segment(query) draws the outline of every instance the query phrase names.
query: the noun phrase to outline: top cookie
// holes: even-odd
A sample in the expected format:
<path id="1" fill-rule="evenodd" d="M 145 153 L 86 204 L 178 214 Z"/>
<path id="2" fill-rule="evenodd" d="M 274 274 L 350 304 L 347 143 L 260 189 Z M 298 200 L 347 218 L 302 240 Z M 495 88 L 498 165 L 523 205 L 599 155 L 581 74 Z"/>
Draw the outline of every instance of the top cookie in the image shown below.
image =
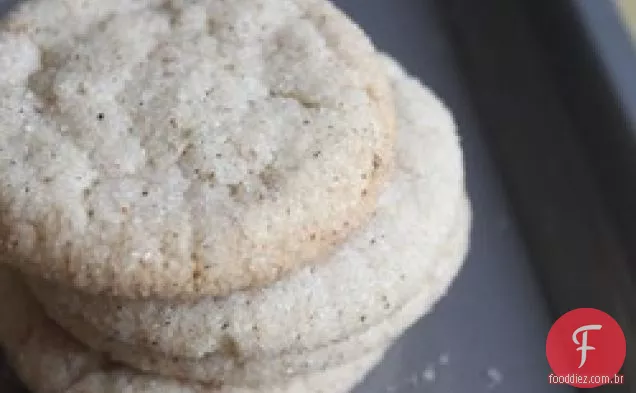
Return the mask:
<path id="1" fill-rule="evenodd" d="M 227 295 L 230 291 L 269 284 L 285 273 L 318 258 L 338 244 L 374 211 L 378 191 L 393 161 L 394 115 L 388 82 L 373 47 L 362 31 L 326 0 L 173 0 L 41 0 L 24 3 L 0 27 L 0 239 L 2 259 L 28 272 L 92 293 L 132 297 L 190 297 L 198 295 Z"/>

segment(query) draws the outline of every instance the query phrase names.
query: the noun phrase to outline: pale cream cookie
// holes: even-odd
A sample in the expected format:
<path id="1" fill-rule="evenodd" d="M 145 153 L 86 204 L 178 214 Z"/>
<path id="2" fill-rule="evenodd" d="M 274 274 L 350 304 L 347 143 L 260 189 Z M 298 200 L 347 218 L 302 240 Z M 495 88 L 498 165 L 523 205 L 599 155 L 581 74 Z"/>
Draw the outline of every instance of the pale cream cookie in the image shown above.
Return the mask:
<path id="1" fill-rule="evenodd" d="M 195 383 L 142 373 L 110 362 L 103 356 L 82 346 L 45 316 L 42 310 L 23 285 L 20 276 L 3 266 L 0 270 L 0 318 L 3 322 L 0 326 L 0 342 L 12 366 L 32 393 L 346 393 L 364 377 L 368 371 L 376 365 L 383 355 L 384 349 L 380 348 L 360 359 L 348 364 L 307 375 L 293 377 L 282 381 L 276 385 L 263 385 L 251 388 Z"/>
<path id="2" fill-rule="evenodd" d="M 0 206 L 0 249 L 3 261 L 28 272 L 85 292 L 129 297 L 192 298 L 202 295 L 226 295 L 235 290 L 264 286 L 309 263 L 318 262 L 368 219 L 376 205 L 378 193 L 392 165 L 395 128 L 394 109 L 388 82 L 368 37 L 350 20 L 326 0 L 172 0 L 33 0 L 20 5 L 0 26 Z"/>
<path id="3" fill-rule="evenodd" d="M 451 116 L 432 92 L 410 77 L 390 59 L 385 59 L 398 105 L 398 137 L 395 175 L 381 197 L 376 214 L 367 227 L 339 248 L 329 260 L 314 267 L 306 267 L 289 278 L 259 290 L 235 293 L 226 298 L 207 298 L 191 303 L 137 301 L 86 295 L 38 282 L 32 286 L 50 315 L 83 341 L 136 367 L 172 375 L 203 380 L 259 381 L 278 376 L 286 369 L 292 371 L 318 369 L 362 353 L 388 337 L 396 335 L 434 304 L 449 286 L 461 265 L 467 248 L 470 225 L 470 209 L 465 197 L 461 149 Z M 388 330 L 376 326 L 392 326 Z"/>

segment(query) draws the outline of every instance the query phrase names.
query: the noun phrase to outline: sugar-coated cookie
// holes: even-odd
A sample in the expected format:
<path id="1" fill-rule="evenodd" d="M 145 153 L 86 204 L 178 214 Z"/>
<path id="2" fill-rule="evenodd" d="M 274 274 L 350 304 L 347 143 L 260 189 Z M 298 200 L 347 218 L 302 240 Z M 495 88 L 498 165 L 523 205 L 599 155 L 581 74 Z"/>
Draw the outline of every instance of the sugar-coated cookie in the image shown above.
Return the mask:
<path id="1" fill-rule="evenodd" d="M 390 184 L 381 196 L 376 214 L 367 227 L 340 247 L 328 261 L 305 269 L 264 289 L 233 294 L 226 298 L 207 298 L 191 303 L 140 301 L 86 295 L 38 282 L 32 288 L 51 316 L 84 342 L 136 367 L 172 375 L 203 380 L 244 381 L 259 381 L 277 377 L 285 370 L 302 371 L 322 368 L 360 354 L 380 342 L 377 326 L 391 326 L 388 336 L 398 334 L 440 298 L 460 268 L 467 246 L 470 223 L 470 208 L 465 196 L 461 150 L 451 116 L 432 92 L 410 77 L 392 60 L 384 58 L 394 89 L 398 118 L 396 170 Z M 409 304 L 414 311 L 402 311 Z"/>
<path id="2" fill-rule="evenodd" d="M 358 360 L 345 365 L 311 374 L 291 378 L 277 385 L 265 385 L 252 388 L 193 383 L 146 374 L 110 362 L 103 356 L 84 347 L 48 319 L 22 283 L 18 274 L 2 266 L 0 270 L 0 318 L 3 322 L 0 326 L 0 341 L 13 368 L 33 393 L 346 393 L 365 376 L 368 371 L 381 359 L 385 348 L 380 348 Z"/>
<path id="3" fill-rule="evenodd" d="M 32 0 L 21 5 L 0 26 L 0 206 L 0 250 L 2 261 L 47 279 L 91 293 L 129 297 L 192 298 L 202 295 L 226 295 L 235 290 L 265 286 L 305 264 L 317 262 L 367 220 L 376 206 L 377 194 L 392 165 L 395 128 L 394 109 L 388 82 L 371 42 L 355 24 L 326 0 Z"/>

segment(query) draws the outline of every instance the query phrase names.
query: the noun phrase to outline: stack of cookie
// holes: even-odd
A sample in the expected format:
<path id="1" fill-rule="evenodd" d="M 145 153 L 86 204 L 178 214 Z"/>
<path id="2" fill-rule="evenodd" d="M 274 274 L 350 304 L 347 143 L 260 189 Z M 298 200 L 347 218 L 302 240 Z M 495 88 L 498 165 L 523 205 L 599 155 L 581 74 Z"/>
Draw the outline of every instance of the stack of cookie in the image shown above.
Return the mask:
<path id="1" fill-rule="evenodd" d="M 461 150 L 451 115 L 432 93 L 387 56 L 378 53 L 364 33 L 327 0 L 33 0 L 20 4 L 0 26 L 0 260 L 0 340 L 13 367 L 34 393 L 256 393 L 347 392 L 375 365 L 395 338 L 429 310 L 448 288 L 466 254 L 471 214 L 464 188 Z"/>

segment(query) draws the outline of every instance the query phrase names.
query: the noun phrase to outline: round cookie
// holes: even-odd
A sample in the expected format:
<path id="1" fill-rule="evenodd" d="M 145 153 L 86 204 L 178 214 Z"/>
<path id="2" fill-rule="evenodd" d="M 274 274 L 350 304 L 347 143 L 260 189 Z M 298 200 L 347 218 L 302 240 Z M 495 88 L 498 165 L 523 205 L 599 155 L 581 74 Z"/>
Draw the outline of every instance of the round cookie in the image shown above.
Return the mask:
<path id="1" fill-rule="evenodd" d="M 87 296 L 38 282 L 32 287 L 51 316 L 82 340 L 138 367 L 151 370 L 160 368 L 162 372 L 202 379 L 259 380 L 282 369 L 304 369 L 306 354 L 311 354 L 316 364 L 335 361 L 334 354 L 346 354 L 363 346 L 342 344 L 344 349 L 335 352 L 331 344 L 328 351 L 321 355 L 314 350 L 335 342 L 346 342 L 391 316 L 417 295 L 434 302 L 452 280 L 461 263 L 471 214 L 465 202 L 461 153 L 451 117 L 434 95 L 389 59 L 385 59 L 394 86 L 399 118 L 397 170 L 389 188 L 382 194 L 376 215 L 367 228 L 344 244 L 329 261 L 313 268 L 305 268 L 291 277 L 262 290 L 234 294 L 225 299 L 211 298 L 188 304 L 143 301 L 129 302 L 118 299 Z M 443 259 L 437 254 L 446 241 L 452 243 L 455 238 L 456 258 Z M 440 268 L 446 274 L 435 275 Z"/>
<path id="2" fill-rule="evenodd" d="M 429 274 L 422 289 L 405 304 L 395 309 L 393 313 L 381 321 L 365 330 L 355 332 L 349 337 L 337 341 L 327 342 L 315 349 L 303 351 L 287 351 L 271 356 L 244 357 L 240 354 L 232 341 L 226 341 L 222 350 L 201 358 L 179 358 L 126 345 L 115 341 L 103 342 L 96 331 L 83 330 L 78 339 L 90 347 L 107 352 L 111 358 L 143 371 L 182 379 L 253 387 L 265 384 L 275 384 L 286 378 L 296 375 L 301 375 L 339 366 L 354 361 L 379 348 L 387 346 L 423 315 L 427 313 L 444 294 L 459 270 L 467 250 L 470 218 L 469 204 L 464 203 L 459 210 L 458 219 L 451 237 L 440 246 L 436 255 L 439 263 Z"/>
<path id="3" fill-rule="evenodd" d="M 125 392 L 144 393 L 345 393 L 361 380 L 371 368 L 375 366 L 382 357 L 384 350 L 379 348 L 357 361 L 335 368 L 307 375 L 293 377 L 276 386 L 262 386 L 251 388 L 206 385 L 181 381 L 142 373 L 107 361 L 103 356 L 89 350 L 76 342 L 44 315 L 43 311 L 22 285 L 20 277 L 6 268 L 0 268 L 0 319 L 7 322 L 0 325 L 0 342 L 4 348 L 10 362 L 26 385 L 35 393 L 121 393 Z"/>
<path id="4" fill-rule="evenodd" d="M 235 290 L 265 286 L 301 266 L 321 259 L 368 219 L 375 208 L 378 192 L 393 163 L 395 121 L 390 87 L 370 41 L 358 27 L 326 0 L 192 0 L 188 1 L 120 0 L 34 0 L 18 7 L 0 27 L 0 63 L 4 66 L 0 81 L 0 186 L 0 248 L 2 260 L 30 273 L 91 293 L 128 297 L 183 298 L 226 295 Z"/>
<path id="5" fill-rule="evenodd" d="M 319 266 L 307 267 L 288 278 L 260 290 L 235 293 L 226 298 L 210 297 L 186 303 L 139 300 L 135 301 L 112 297 L 91 296 L 41 281 L 34 286 L 36 293 L 51 315 L 60 322 L 74 315 L 104 335 L 129 345 L 146 345 L 151 349 L 174 356 L 198 358 L 219 350 L 225 337 L 231 337 L 239 352 L 247 356 L 260 353 L 275 354 L 285 350 L 311 349 L 328 341 L 343 338 L 382 319 L 420 290 L 422 280 L 437 263 L 434 257 L 436 247 L 445 239 L 453 224 L 457 208 L 464 195 L 462 154 L 451 115 L 430 90 L 411 78 L 391 60 L 385 59 L 385 67 L 393 81 L 399 112 L 399 130 L 395 172 L 390 186 L 381 196 L 376 215 L 366 228 L 354 236 Z M 71 331 L 82 330 L 76 326 L 67 326 Z"/>

